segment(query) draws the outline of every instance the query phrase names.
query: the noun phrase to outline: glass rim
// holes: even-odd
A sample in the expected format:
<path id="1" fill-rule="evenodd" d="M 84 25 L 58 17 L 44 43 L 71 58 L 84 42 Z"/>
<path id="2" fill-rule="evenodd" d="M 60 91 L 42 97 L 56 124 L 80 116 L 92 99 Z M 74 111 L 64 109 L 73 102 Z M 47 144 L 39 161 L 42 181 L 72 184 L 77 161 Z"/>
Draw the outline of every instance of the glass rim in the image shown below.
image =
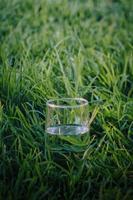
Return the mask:
<path id="1" fill-rule="evenodd" d="M 85 106 L 89 105 L 88 104 L 88 101 L 86 99 L 82 98 L 57 98 L 55 99 L 51 99 L 46 102 L 46 104 L 48 107 L 59 108 L 79 108 Z M 67 101 L 65 102 L 70 101 L 72 101 L 70 100 L 77 102 L 75 101 L 79 101 L 81 103 L 77 105 L 64 105 L 59 103 L 58 105 L 56 102 L 57 101 L 61 102 L 62 101 Z"/>

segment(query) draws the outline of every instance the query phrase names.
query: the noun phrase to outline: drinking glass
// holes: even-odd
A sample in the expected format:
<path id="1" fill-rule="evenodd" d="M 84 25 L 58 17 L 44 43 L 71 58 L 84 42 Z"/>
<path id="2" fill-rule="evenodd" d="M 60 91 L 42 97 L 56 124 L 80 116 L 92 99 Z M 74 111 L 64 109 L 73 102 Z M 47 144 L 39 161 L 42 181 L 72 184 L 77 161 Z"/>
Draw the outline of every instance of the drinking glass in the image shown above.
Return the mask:
<path id="1" fill-rule="evenodd" d="M 45 130 L 48 134 L 53 135 L 61 135 L 65 136 L 76 135 L 81 135 L 89 131 L 88 123 L 89 119 L 88 112 L 88 102 L 86 99 L 80 98 L 60 98 L 62 99 L 58 99 L 48 100 L 46 104 L 46 123 Z"/>

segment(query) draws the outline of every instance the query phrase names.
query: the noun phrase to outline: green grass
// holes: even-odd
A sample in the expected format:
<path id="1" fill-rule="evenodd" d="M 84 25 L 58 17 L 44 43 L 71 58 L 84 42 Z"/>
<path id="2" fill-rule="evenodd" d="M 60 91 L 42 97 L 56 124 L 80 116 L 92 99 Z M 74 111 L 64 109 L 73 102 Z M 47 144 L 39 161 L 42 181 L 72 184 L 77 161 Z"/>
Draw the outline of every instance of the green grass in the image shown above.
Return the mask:
<path id="1" fill-rule="evenodd" d="M 74 200 L 85 200 L 89 199 L 110 200 L 133 200 L 133 88 L 133 4 L 131 0 L 70 0 L 23 0 L 0 0 L 0 199 L 44 199 L 55 200 L 59 199 Z M 90 133 L 80 141 L 78 138 L 62 137 L 59 142 L 66 148 L 67 154 L 60 150 L 60 145 L 55 146 L 55 152 L 51 153 L 51 147 L 55 142 L 56 138 L 48 142 L 45 132 L 46 100 L 55 97 L 83 97 L 89 100 L 89 105 L 88 110 L 92 116 L 90 123 Z M 75 152 L 68 152 L 73 147 Z M 85 146 L 83 153 L 79 151 Z"/>

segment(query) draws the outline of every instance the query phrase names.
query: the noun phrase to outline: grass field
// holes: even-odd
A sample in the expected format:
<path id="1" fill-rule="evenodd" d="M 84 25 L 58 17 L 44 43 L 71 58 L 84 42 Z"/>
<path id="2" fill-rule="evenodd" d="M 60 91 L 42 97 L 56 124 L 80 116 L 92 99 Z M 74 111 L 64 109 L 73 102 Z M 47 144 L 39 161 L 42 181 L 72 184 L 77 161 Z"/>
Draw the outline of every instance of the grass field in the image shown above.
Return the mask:
<path id="1" fill-rule="evenodd" d="M 41 199 L 56 200 L 85 200 L 92 199 L 107 200 L 133 200 L 133 5 L 132 0 L 54 0 L 0 0 L 0 200 L 24 199 L 31 200 Z M 81 97 L 86 98 L 89 102 L 88 112 L 90 112 L 91 118 L 90 132 L 81 140 L 76 137 L 65 137 L 60 141 L 68 153 L 61 152 L 60 147 L 53 139 L 52 143 L 47 141 L 45 130 L 46 100 L 59 97 Z M 51 147 L 54 143 L 57 144 L 55 152 L 51 152 Z M 69 148 L 74 147 L 74 152 L 69 152 Z M 79 151 L 85 146 L 83 153 Z"/>

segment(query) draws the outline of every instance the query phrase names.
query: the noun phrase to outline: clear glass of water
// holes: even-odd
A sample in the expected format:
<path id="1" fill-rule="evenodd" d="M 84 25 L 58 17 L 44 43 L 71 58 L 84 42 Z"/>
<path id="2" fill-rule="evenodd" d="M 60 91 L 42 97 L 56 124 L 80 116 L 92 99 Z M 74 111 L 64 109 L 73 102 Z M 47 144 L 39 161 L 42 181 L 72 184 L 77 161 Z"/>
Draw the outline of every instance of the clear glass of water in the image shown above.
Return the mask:
<path id="1" fill-rule="evenodd" d="M 89 130 L 88 124 L 89 119 L 88 108 L 88 102 L 86 99 L 80 98 L 64 98 L 60 99 L 48 100 L 46 104 L 46 125 L 45 129 L 48 134 L 53 135 L 62 135 L 66 136 L 75 135 L 81 135 L 88 132 Z"/>

